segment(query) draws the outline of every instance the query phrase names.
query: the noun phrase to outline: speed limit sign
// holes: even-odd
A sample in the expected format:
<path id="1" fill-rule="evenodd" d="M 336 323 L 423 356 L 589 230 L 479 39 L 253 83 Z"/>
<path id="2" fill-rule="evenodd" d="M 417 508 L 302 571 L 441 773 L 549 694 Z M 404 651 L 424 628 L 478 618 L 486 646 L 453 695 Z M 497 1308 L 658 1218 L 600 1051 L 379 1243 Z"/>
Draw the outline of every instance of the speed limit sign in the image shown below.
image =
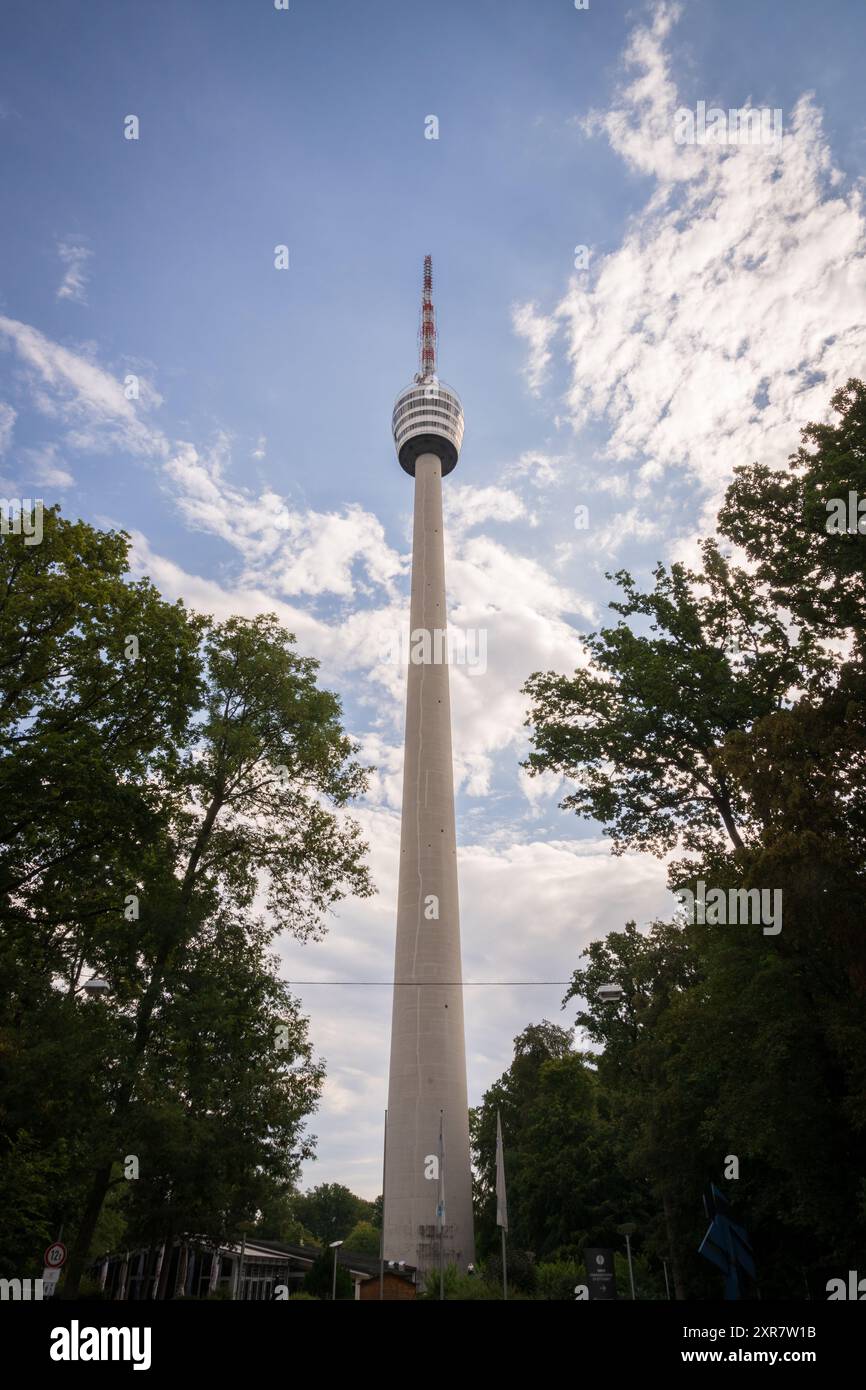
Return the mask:
<path id="1" fill-rule="evenodd" d="M 65 1264 L 67 1257 L 67 1251 L 65 1245 L 58 1241 L 49 1246 L 46 1250 L 44 1256 L 44 1265 L 51 1269 L 59 1269 Z"/>

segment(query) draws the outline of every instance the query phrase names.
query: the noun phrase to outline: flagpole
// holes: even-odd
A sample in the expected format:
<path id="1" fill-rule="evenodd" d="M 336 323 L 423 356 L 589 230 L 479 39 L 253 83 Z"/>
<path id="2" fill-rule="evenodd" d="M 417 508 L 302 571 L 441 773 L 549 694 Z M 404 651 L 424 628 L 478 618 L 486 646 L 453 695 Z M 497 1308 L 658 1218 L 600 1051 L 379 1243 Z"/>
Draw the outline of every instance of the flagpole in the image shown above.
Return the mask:
<path id="1" fill-rule="evenodd" d="M 444 1301 L 444 1155 L 443 1132 L 443 1110 L 440 1109 L 439 1154 L 439 1199 L 437 1212 L 439 1224 L 439 1293 L 440 1301 Z"/>
<path id="2" fill-rule="evenodd" d="M 382 1214 L 380 1237 L 380 1262 L 379 1297 L 380 1301 L 384 1299 L 384 1253 L 385 1219 L 386 1172 L 387 1150 L 387 1136 L 388 1112 L 386 1108 L 384 1122 L 383 1157 L 383 1178 L 382 1183 L 383 1187 Z"/>
<path id="3" fill-rule="evenodd" d="M 506 1233 L 504 1227 L 501 1230 L 502 1256 L 503 1284 L 503 1297 L 506 1302 L 508 1297 L 507 1282 L 507 1267 L 506 1244 Z"/>
<path id="4" fill-rule="evenodd" d="M 504 1302 L 508 1299 L 507 1278 L 506 1234 L 508 1227 L 507 1204 L 504 1160 L 504 1151 L 502 1137 L 500 1113 L 497 1109 L 496 1152 L 496 1220 L 501 1230 L 502 1257 L 503 1296 Z"/>

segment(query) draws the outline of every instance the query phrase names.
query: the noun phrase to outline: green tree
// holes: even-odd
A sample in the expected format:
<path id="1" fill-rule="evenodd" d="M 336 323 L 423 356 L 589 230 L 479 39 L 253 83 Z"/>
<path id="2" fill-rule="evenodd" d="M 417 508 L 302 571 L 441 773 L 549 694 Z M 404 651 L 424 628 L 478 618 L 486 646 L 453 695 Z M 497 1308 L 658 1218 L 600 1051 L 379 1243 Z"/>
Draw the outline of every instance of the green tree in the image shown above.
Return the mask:
<path id="1" fill-rule="evenodd" d="M 831 406 L 838 419 L 805 426 L 799 449 L 789 457 L 787 469 L 776 469 L 757 462 L 737 467 L 719 516 L 720 531 L 742 546 L 755 568 L 756 578 L 780 606 L 789 609 L 799 623 L 831 638 L 844 631 L 854 637 L 858 659 L 863 659 L 866 634 L 866 508 L 858 509 L 866 497 L 866 384 L 853 378 L 833 395 Z M 843 502 L 847 513 L 850 492 L 855 495 L 855 515 L 837 530 L 835 502 Z"/>
<path id="2" fill-rule="evenodd" d="M 380 1253 L 380 1233 L 370 1221 L 363 1220 L 356 1223 L 345 1238 L 345 1248 L 349 1251 L 359 1254 L 364 1254 L 378 1257 Z"/>
<path id="3" fill-rule="evenodd" d="M 381 1230 L 383 1223 L 383 1194 L 379 1194 L 374 1200 L 372 1204 L 372 1212 L 370 1218 L 372 1224 L 377 1230 Z"/>
<path id="4" fill-rule="evenodd" d="M 124 922 L 124 905 L 164 830 L 163 785 L 176 768 L 185 742 L 190 712 L 202 695 L 198 646 L 203 626 L 179 605 L 165 604 L 148 580 L 129 581 L 126 536 L 63 520 L 55 507 L 44 513 L 42 542 L 28 547 L 14 533 L 0 537 L 0 1081 L 4 1098 L 0 1121 L 0 1209 L 20 1213 L 19 1242 L 4 1246 L 20 1267 L 41 1253 L 42 1231 L 73 1228 L 83 1169 L 105 1126 L 105 1086 L 124 1044 L 124 1022 L 82 995 L 80 985 L 99 961 L 101 943 L 134 954 L 132 928 Z M 27 1199 L 17 1189 L 22 1179 L 22 1142 L 31 1189 Z"/>
<path id="5" fill-rule="evenodd" d="M 295 1214 L 295 1204 L 298 1194 L 294 1186 L 269 1180 L 259 1203 L 259 1210 L 254 1233 L 262 1239 L 300 1245 L 316 1245 L 316 1239 L 312 1232 L 306 1229 Z"/>
<path id="6" fill-rule="evenodd" d="M 347 804 L 364 788 L 365 776 L 341 727 L 339 701 L 316 684 L 316 663 L 295 653 L 292 639 L 271 616 L 214 623 L 163 602 L 148 581 L 129 582 L 126 537 L 63 521 L 55 511 L 46 515 L 43 545 L 23 548 L 20 537 L 5 536 L 0 551 L 5 595 L 0 601 L 0 807 L 0 908 L 2 914 L 0 1030 L 15 1099 L 0 1138 L 8 1150 L 21 1130 L 43 1145 L 69 1135 L 69 1206 L 81 1212 L 65 1285 L 74 1294 L 113 1175 L 145 1106 L 148 1070 L 189 955 L 216 921 L 227 916 L 254 934 L 256 897 L 260 890 L 273 928 L 306 939 L 321 935 L 328 910 L 344 896 L 370 892 L 359 828 L 346 814 Z M 25 1094 L 28 1080 L 47 1060 L 57 1063 L 57 1087 L 49 1106 Z M 109 981 L 110 995 L 102 1002 L 83 998 L 80 985 L 92 971 Z M 292 1061 L 292 1011 L 285 1022 Z"/>
<path id="7" fill-rule="evenodd" d="M 277 978 L 278 961 L 266 953 L 271 930 L 222 916 L 207 925 L 171 971 L 171 991 L 154 1022 L 151 1042 L 138 1085 L 136 1106 L 130 1113 L 129 1146 L 139 1157 L 140 1178 L 128 1183 L 127 1215 L 131 1232 L 139 1239 L 154 1242 L 177 1235 L 206 1234 L 214 1242 L 233 1238 L 275 1190 L 290 1189 L 297 1180 L 302 1162 L 312 1156 L 312 1142 L 303 1132 L 304 1120 L 317 1104 L 324 1068 L 313 1060 L 305 1020 L 285 984 Z"/>
<path id="8" fill-rule="evenodd" d="M 345 1240 L 349 1232 L 360 1222 L 369 1221 L 372 1204 L 357 1196 L 341 1183 L 325 1183 L 317 1186 L 295 1200 L 295 1211 L 298 1219 L 324 1244 L 337 1240 Z M 376 1249 L 378 1253 L 378 1238 Z"/>
<path id="9" fill-rule="evenodd" d="M 748 565 L 734 565 L 716 541 L 704 540 L 700 568 L 656 566 L 651 591 L 644 593 L 626 571 L 616 576 L 623 598 L 610 604 L 621 621 L 584 639 L 587 663 L 570 677 L 538 672 L 526 685 L 532 701 L 530 772 L 557 771 L 574 785 L 562 806 L 603 823 L 615 853 L 638 849 L 673 858 L 668 875 L 671 887 L 767 888 L 784 893 L 782 934 L 769 938 L 756 926 L 704 926 L 681 918 L 640 935 L 632 925 L 592 946 L 569 994 L 581 1004 L 577 1022 L 601 1048 L 598 1082 L 628 1139 L 616 1165 L 632 1182 L 647 1174 L 647 1250 L 673 1252 L 676 1292 L 708 1290 L 707 1272 L 692 1258 L 701 1228 L 700 1189 L 732 1153 L 743 1159 L 738 1198 L 764 1254 L 765 1286 L 787 1296 L 802 1289 L 802 1270 L 853 1259 L 866 1205 L 866 1041 L 862 1005 L 866 984 L 866 948 L 863 936 L 866 722 L 864 591 L 866 527 L 839 533 L 827 527 L 832 500 L 866 495 L 866 387 L 854 380 L 832 398 L 838 421 L 808 427 L 787 468 L 739 467 L 720 514 L 720 531 L 745 549 Z M 616 1007 L 598 1000 L 599 985 L 620 982 L 624 997 Z"/>
<path id="10" fill-rule="evenodd" d="M 365 849 L 355 823 L 327 808 L 328 801 L 339 810 L 364 787 L 364 772 L 351 758 L 353 747 L 340 728 L 338 700 L 315 685 L 316 662 L 294 654 L 291 638 L 271 616 L 249 620 L 233 619 L 209 629 L 203 643 L 205 698 L 193 745 L 182 759 L 175 787 L 167 844 L 170 856 L 157 862 L 142 888 L 152 932 L 152 954 L 132 986 L 134 1028 L 114 1103 L 114 1129 L 124 1124 L 167 974 L 219 903 L 230 904 L 249 921 L 256 891 L 262 885 L 275 930 L 288 931 L 302 939 L 321 934 L 323 914 L 347 893 L 366 894 L 371 890 L 361 858 Z M 83 1260 L 111 1173 L 107 1156 L 95 1173 L 71 1267 L 72 1276 Z"/>
<path id="11" fill-rule="evenodd" d="M 728 737 L 751 727 L 754 721 L 785 707 L 794 689 L 823 685 L 833 663 L 810 632 L 791 633 L 783 617 L 746 571 L 731 565 L 713 540 L 703 542 L 703 568 L 696 572 L 681 564 L 655 566 L 653 591 L 642 594 L 627 571 L 615 575 L 625 597 L 609 605 L 622 616 L 618 624 L 582 638 L 589 663 L 567 678 L 551 672 L 534 674 L 524 688 L 531 698 L 532 749 L 525 765 L 532 775 L 553 770 L 575 783 L 561 806 L 603 824 L 617 855 L 634 848 L 661 856 L 681 847 L 705 862 L 725 862 L 759 836 L 760 821 L 744 787 L 731 778 L 719 757 Z M 624 618 L 648 622 L 649 632 L 635 631 Z"/>
<path id="12" fill-rule="evenodd" d="M 83 948 L 118 930 L 127 896 L 139 881 L 142 860 L 160 839 L 166 787 L 189 740 L 189 715 L 201 698 L 201 664 L 197 650 L 204 625 L 181 606 L 165 603 L 147 579 L 129 581 L 126 536 L 63 520 L 55 507 L 44 513 L 42 543 L 31 547 L 13 533 L 0 538 L 0 892 L 5 960 L 29 967 L 31 985 L 56 973 L 75 987 L 81 974 Z"/>
<path id="13" fill-rule="evenodd" d="M 528 1028 L 516 1038 L 513 1065 L 485 1094 L 481 1106 L 472 1111 L 470 1127 L 475 1173 L 476 1234 L 479 1252 L 490 1268 L 499 1258 L 500 1233 L 496 1225 L 496 1118 L 501 1116 L 509 1221 L 510 1265 L 528 1250 L 535 1261 L 578 1255 L 585 1243 L 609 1244 L 616 1225 L 636 1203 L 613 1159 L 614 1137 L 592 1058 L 573 1049 L 571 1032 L 546 1021 Z"/>

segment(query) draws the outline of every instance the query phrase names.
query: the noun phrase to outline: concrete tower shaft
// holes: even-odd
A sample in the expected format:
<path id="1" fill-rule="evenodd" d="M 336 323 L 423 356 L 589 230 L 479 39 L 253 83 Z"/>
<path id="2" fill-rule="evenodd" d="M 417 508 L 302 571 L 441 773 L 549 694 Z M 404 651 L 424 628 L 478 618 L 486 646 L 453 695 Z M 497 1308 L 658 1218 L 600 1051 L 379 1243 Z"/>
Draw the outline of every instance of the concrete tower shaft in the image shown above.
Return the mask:
<path id="1" fill-rule="evenodd" d="M 397 399 L 393 433 L 402 465 L 415 476 L 409 663 L 386 1152 L 384 1246 L 386 1259 L 402 1260 L 426 1270 L 438 1268 L 440 1258 L 463 1269 L 474 1259 L 447 635 L 441 476 L 455 465 L 463 430 L 462 409 L 459 408 L 459 432 L 430 413 L 422 417 L 425 448 L 418 436 L 404 433 L 402 415 L 397 414 L 412 388 Z M 410 469 L 402 456 L 408 440 L 417 439 Z"/>
<path id="2" fill-rule="evenodd" d="M 410 627 L 414 643 L 419 632 L 429 633 L 430 662 L 410 662 L 408 671 L 402 816 L 388 1114 L 385 1198 L 385 1252 L 388 1259 L 401 1259 L 425 1269 L 438 1266 L 441 1242 L 436 1208 L 444 1193 L 443 1261 L 464 1267 L 474 1259 L 461 956 L 452 761 L 449 676 L 447 660 L 435 664 L 433 632 L 446 630 L 441 460 L 426 453 L 416 460 Z M 432 1157 L 445 1168 L 441 1183 L 429 1175 Z M 439 1157 L 440 1111 L 444 1121 L 444 1163 Z"/>

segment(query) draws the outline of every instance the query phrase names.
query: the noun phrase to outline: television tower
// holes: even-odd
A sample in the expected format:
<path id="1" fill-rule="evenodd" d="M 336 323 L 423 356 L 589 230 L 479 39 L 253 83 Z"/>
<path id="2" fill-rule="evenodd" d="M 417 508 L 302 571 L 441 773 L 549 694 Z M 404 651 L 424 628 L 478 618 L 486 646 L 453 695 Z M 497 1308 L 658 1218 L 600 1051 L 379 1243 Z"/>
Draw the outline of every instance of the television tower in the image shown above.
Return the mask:
<path id="1" fill-rule="evenodd" d="M 431 256 L 425 256 L 418 373 L 396 400 L 391 424 L 400 465 L 415 481 L 410 623 L 400 855 L 384 1194 L 384 1251 L 386 1260 L 402 1260 L 424 1272 L 454 1262 L 463 1272 L 474 1259 L 474 1249 L 453 782 L 441 480 L 456 467 L 464 429 L 462 406 L 455 392 L 437 378 Z"/>

